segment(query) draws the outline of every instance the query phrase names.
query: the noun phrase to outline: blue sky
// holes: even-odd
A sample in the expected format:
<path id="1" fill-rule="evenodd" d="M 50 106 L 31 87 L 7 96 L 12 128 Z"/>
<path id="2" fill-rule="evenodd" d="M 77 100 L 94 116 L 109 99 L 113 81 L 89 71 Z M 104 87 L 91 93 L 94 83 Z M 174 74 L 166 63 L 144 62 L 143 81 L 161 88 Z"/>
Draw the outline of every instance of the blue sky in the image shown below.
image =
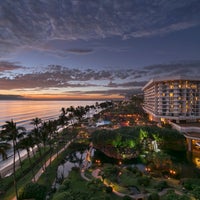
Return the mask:
<path id="1" fill-rule="evenodd" d="M 195 76 L 200 73 L 200 0 L 194 0 L 86 0 L 18 0 L 14 1 L 5 0 L 0 2 L 0 97 L 14 97 L 45 98 L 111 98 L 122 97 L 140 91 L 141 87 L 151 78 L 159 76 L 169 76 L 174 74 Z"/>

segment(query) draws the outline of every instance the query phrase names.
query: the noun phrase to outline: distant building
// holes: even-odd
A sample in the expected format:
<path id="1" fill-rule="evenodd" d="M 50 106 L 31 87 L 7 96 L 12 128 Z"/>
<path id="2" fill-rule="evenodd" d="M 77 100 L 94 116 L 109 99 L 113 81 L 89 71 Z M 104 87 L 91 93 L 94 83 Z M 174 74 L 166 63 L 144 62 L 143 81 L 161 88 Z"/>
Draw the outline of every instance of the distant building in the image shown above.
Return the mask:
<path id="1" fill-rule="evenodd" d="M 181 76 L 176 76 L 174 77 L 158 78 L 150 80 L 143 88 L 144 96 L 144 102 L 143 109 L 148 113 L 151 120 L 159 122 L 163 122 L 170 121 L 178 123 L 200 122 L 200 78 L 189 77 Z"/>

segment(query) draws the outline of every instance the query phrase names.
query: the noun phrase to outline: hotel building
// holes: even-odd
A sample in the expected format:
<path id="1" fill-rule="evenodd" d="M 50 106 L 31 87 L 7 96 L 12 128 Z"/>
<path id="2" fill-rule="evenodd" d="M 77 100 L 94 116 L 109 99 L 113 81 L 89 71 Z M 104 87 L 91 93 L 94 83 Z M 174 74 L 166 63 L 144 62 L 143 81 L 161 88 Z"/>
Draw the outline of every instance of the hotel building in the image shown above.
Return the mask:
<path id="1" fill-rule="evenodd" d="M 200 78 L 189 77 L 181 76 L 176 76 L 174 77 L 158 78 L 150 80 L 143 88 L 144 96 L 144 102 L 143 109 L 148 113 L 151 120 L 159 122 L 164 122 L 169 121 L 177 123 L 200 122 Z"/>

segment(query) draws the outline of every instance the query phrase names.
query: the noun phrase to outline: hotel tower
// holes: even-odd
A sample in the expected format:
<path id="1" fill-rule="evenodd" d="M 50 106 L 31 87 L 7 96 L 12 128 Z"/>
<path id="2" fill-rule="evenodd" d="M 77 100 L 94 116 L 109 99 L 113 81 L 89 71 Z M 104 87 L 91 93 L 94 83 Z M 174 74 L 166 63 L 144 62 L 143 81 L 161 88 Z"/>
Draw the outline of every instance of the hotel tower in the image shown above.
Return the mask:
<path id="1" fill-rule="evenodd" d="M 169 121 L 177 123 L 200 122 L 200 78 L 189 77 L 181 76 L 176 76 L 174 77 L 158 78 L 150 80 L 143 88 L 144 96 L 144 102 L 143 109 L 148 113 L 151 120 L 159 122 L 164 122 Z"/>

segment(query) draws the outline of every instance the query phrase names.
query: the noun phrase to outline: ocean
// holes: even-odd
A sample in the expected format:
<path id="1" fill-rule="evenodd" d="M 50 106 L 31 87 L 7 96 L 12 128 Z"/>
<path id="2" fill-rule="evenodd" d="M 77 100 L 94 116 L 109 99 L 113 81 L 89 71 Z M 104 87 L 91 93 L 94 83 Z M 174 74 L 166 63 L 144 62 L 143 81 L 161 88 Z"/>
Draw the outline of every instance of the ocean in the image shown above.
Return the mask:
<path id="1" fill-rule="evenodd" d="M 16 121 L 17 126 L 21 126 L 25 127 L 28 132 L 32 129 L 33 129 L 33 125 L 30 124 L 31 120 L 37 117 L 42 119 L 43 121 L 48 120 L 58 119 L 58 118 L 61 113 L 61 109 L 62 107 L 67 108 L 71 106 L 77 107 L 78 106 L 94 105 L 98 102 L 102 102 L 103 101 L 32 101 L 26 100 L 20 101 L 22 100 L 13 101 L 9 100 L 11 101 L 0 101 L 0 128 L 4 123 L 5 125 L 5 121 L 9 121 L 12 119 L 15 123 Z M 0 171 L 5 167 L 12 163 L 12 158 L 10 157 L 12 154 L 12 150 L 10 150 L 6 153 L 8 153 L 9 159 L 5 161 L 2 161 L 2 157 L 0 154 Z M 22 156 L 26 154 L 26 150 L 22 150 L 20 154 L 22 155 Z"/>
<path id="2" fill-rule="evenodd" d="M 30 123 L 32 119 L 37 117 L 42 119 L 43 121 L 48 120 L 57 119 L 61 112 L 61 107 L 67 108 L 71 106 L 77 107 L 78 106 L 95 105 L 97 101 L 38 101 L 20 100 L 14 101 L 0 101 L 0 126 L 5 125 L 5 121 L 10 121 L 11 119 L 18 124 L 16 125 L 18 126 L 22 126 L 29 130 L 33 128 L 30 124 Z"/>

